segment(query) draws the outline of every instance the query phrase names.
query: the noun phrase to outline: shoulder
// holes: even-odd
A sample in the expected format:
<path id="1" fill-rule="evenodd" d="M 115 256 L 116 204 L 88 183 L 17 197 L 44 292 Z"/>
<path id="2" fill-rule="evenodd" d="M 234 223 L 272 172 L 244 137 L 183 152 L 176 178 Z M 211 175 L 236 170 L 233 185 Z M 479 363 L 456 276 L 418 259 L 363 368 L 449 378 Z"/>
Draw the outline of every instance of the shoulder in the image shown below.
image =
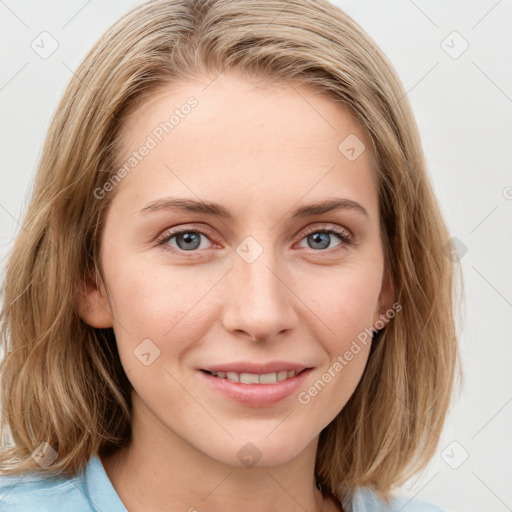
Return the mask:
<path id="1" fill-rule="evenodd" d="M 0 512 L 52 512 L 69 510 L 75 512 L 90 512 L 91 509 L 85 494 L 82 490 L 83 486 L 82 480 L 79 476 L 66 478 L 55 476 L 48 477 L 34 473 L 27 473 L 23 475 L 0 475 Z"/>
<path id="2" fill-rule="evenodd" d="M 438 506 L 415 497 L 404 494 L 395 494 L 389 505 L 388 505 L 374 492 L 370 488 L 360 487 L 354 493 L 352 498 L 353 502 L 353 507 L 350 512 L 449 512 Z"/>

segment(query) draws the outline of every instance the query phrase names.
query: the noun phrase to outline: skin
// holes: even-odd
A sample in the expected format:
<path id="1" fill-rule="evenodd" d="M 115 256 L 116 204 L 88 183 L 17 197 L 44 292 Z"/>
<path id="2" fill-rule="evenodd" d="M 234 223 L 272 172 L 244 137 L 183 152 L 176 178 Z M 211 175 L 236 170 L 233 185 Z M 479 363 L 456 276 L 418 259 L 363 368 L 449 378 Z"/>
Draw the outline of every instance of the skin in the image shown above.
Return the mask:
<path id="1" fill-rule="evenodd" d="M 193 95 L 200 103 L 117 185 L 101 241 L 100 265 L 103 277 L 98 288 L 89 280 L 79 306 L 82 318 L 93 327 L 114 329 L 123 366 L 133 386 L 133 436 L 130 446 L 101 461 L 115 489 L 129 511 L 207 510 L 211 512 L 278 510 L 336 511 L 338 507 L 315 488 L 314 466 L 319 434 L 343 408 L 361 379 L 370 349 L 370 342 L 306 405 L 300 403 L 295 393 L 271 407 L 256 408 L 235 402 L 204 384 L 197 369 L 213 363 L 283 360 L 308 363 L 314 368 L 300 390 L 305 391 L 327 371 L 365 328 L 370 328 L 393 303 L 393 290 L 386 270 L 380 237 L 377 183 L 371 167 L 371 144 L 361 128 L 341 104 L 307 86 L 285 84 L 263 85 L 232 73 L 219 76 L 213 83 L 188 82 L 159 92 L 123 124 L 124 144 L 118 158 L 123 163 L 172 112 Z M 152 201 L 171 195 L 219 203 L 232 212 L 231 220 L 195 213 L 166 210 L 140 215 L 140 210 Z M 292 219 L 289 212 L 298 206 L 317 202 L 341 196 L 358 202 L 368 211 L 366 216 L 352 209 L 336 210 L 306 218 Z M 156 239 L 175 226 L 191 229 L 210 228 L 210 234 L 200 236 L 201 246 L 188 251 L 179 236 L 165 242 L 179 253 L 166 252 Z M 348 134 L 355 134 L 367 147 L 355 161 L 349 161 L 337 148 Z M 346 245 L 332 233 L 315 245 L 305 228 L 328 229 L 334 226 L 352 234 L 354 243 Z M 146 367 L 133 352 L 147 337 L 160 349 L 160 355 Z M 250 264 L 235 251 L 248 235 L 254 238 L 264 251 Z M 247 468 L 236 454 L 250 441 L 262 455 L 256 464 Z"/>

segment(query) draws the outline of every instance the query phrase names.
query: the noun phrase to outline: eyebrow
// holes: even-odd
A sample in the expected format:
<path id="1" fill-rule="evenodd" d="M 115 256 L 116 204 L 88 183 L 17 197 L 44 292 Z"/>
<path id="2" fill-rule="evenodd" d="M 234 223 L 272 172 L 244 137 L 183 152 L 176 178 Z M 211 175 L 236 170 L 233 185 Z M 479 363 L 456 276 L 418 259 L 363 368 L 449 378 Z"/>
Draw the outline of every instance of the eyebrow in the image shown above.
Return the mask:
<path id="1" fill-rule="evenodd" d="M 228 219 L 232 219 L 232 215 L 226 208 L 219 204 L 214 202 L 172 197 L 166 197 L 153 201 L 140 210 L 139 214 L 146 214 L 151 212 L 169 209 L 202 214 Z M 301 206 L 293 211 L 291 218 L 302 218 L 326 213 L 335 210 L 352 210 L 360 213 L 367 217 L 369 216 L 365 208 L 359 203 L 347 198 L 333 198 L 317 203 Z"/>

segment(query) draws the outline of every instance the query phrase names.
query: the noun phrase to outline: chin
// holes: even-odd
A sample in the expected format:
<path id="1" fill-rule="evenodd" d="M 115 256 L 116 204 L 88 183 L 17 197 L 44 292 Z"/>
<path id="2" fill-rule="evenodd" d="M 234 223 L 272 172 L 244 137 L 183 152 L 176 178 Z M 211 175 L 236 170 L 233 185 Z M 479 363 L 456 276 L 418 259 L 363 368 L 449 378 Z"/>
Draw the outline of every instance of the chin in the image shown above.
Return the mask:
<path id="1" fill-rule="evenodd" d="M 265 431 L 260 433 L 260 435 L 242 435 L 230 440 L 229 447 L 220 446 L 220 453 L 212 454 L 214 458 L 220 462 L 233 466 L 240 467 L 268 467 L 275 466 L 287 463 L 299 455 L 310 443 L 305 439 L 297 440 L 290 436 L 284 431 L 279 435 Z"/>

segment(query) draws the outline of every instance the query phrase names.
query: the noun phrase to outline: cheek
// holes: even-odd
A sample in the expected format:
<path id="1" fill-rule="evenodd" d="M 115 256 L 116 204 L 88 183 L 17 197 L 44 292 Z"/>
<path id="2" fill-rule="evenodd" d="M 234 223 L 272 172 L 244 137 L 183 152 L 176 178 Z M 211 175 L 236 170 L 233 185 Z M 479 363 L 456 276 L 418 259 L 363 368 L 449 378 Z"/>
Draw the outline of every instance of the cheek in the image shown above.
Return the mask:
<path id="1" fill-rule="evenodd" d="M 319 319 L 319 323 L 324 325 L 324 335 L 319 338 L 327 341 L 330 349 L 340 350 L 363 330 L 371 327 L 377 307 L 382 283 L 381 265 L 377 262 L 370 264 L 365 264 L 361 261 L 356 264 L 348 264 L 337 270 L 333 269 L 328 276 L 316 277 L 309 276 L 303 283 L 301 295 L 309 298 L 306 302 L 311 309 Z"/>
<path id="2" fill-rule="evenodd" d="M 315 313 L 314 330 L 313 334 L 325 355 L 325 362 L 313 381 L 298 394 L 298 402 L 304 406 L 304 414 L 326 426 L 343 408 L 354 392 L 363 374 L 371 348 L 372 336 L 371 330 L 374 313 L 377 306 L 381 283 L 379 266 L 375 265 L 373 269 L 361 266 L 346 267 L 336 275 L 336 279 L 321 281 L 315 280 L 317 287 L 310 287 L 314 291 L 311 296 L 310 307 Z"/>
<path id="3" fill-rule="evenodd" d="M 197 270 L 181 267 L 173 268 L 165 266 L 157 266 L 152 262 L 147 262 L 142 258 L 126 258 L 111 275 L 110 289 L 115 298 L 113 311 L 116 322 L 115 330 L 121 351 L 128 355 L 145 339 L 150 338 L 162 351 L 171 356 L 179 353 L 194 339 L 200 339 L 210 318 L 211 303 L 208 293 L 214 286 L 219 277 L 205 271 L 202 278 Z"/>

